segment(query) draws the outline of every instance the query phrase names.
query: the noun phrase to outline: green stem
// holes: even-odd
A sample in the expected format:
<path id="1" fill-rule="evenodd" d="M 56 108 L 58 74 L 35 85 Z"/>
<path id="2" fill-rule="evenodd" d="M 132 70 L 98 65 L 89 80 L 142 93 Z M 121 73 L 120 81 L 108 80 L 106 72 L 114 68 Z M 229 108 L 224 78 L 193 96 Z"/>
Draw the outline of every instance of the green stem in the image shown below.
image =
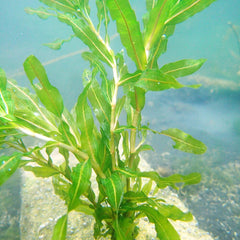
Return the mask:
<path id="1" fill-rule="evenodd" d="M 133 117 L 132 124 L 135 128 L 131 129 L 130 136 L 130 158 L 128 163 L 128 167 L 131 169 L 133 168 L 134 158 L 135 160 L 136 142 L 136 130 L 138 123 L 138 121 L 140 113 L 138 110 L 135 110 Z M 127 191 L 130 191 L 131 189 L 131 183 L 130 178 L 127 178 L 126 185 L 127 183 Z"/>
<path id="2" fill-rule="evenodd" d="M 114 63 L 113 68 L 113 75 L 115 84 L 111 104 L 111 114 L 110 131 L 111 136 L 110 139 L 110 150 L 112 161 L 112 170 L 114 171 L 116 170 L 117 160 L 116 162 L 115 145 L 115 133 L 114 133 L 118 119 L 116 119 L 115 112 L 117 100 L 118 90 L 118 84 L 119 80 L 116 63 Z"/>
<path id="3" fill-rule="evenodd" d="M 140 113 L 137 109 L 136 111 L 135 109 L 133 117 L 132 124 L 135 128 L 131 129 L 130 138 L 130 153 L 129 168 L 132 168 L 133 167 L 133 163 L 135 158 L 136 144 L 136 136 L 137 130 L 136 130 L 138 123 L 138 121 Z"/>

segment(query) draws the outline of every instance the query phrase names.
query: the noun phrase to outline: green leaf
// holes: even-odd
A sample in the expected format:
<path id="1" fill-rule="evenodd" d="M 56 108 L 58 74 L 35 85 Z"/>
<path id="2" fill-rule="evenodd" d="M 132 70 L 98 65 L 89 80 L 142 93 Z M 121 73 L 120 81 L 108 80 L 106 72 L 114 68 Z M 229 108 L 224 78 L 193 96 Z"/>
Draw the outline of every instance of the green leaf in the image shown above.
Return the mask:
<path id="1" fill-rule="evenodd" d="M 176 61 L 178 62 L 169 63 L 163 66 L 160 70 L 165 74 L 167 74 L 172 76 L 176 78 L 181 77 L 183 77 L 191 74 L 197 71 L 203 64 L 206 60 L 207 59 L 192 60 L 194 59 L 183 59 L 185 60 Z"/>
<path id="2" fill-rule="evenodd" d="M 107 73 L 104 66 L 94 54 L 90 52 L 83 52 L 82 55 L 83 59 L 90 62 L 91 66 L 95 68 L 97 68 L 100 73 L 101 78 L 104 80 L 107 78 Z"/>
<path id="3" fill-rule="evenodd" d="M 75 147 L 77 147 L 77 143 L 75 138 L 70 131 L 70 127 L 69 126 L 65 121 L 61 121 L 61 123 L 58 128 L 60 132 L 61 134 L 62 132 L 62 137 L 65 143 Z"/>
<path id="4" fill-rule="evenodd" d="M 114 64 L 113 56 L 112 55 L 108 49 L 98 33 L 93 30 L 90 26 L 81 19 L 77 19 L 73 17 L 66 15 L 59 14 L 58 17 L 60 21 L 64 22 L 70 26 L 71 26 L 73 31 L 77 37 L 81 39 L 98 58 L 112 67 Z"/>
<path id="5" fill-rule="evenodd" d="M 144 108 L 145 104 L 145 90 L 139 87 L 135 87 L 134 90 L 135 91 L 130 91 L 128 92 L 128 96 L 130 99 L 130 103 L 133 108 L 139 112 Z"/>
<path id="6" fill-rule="evenodd" d="M 71 36 L 67 39 L 58 39 L 53 42 L 49 43 L 47 43 L 43 44 L 43 45 L 48 47 L 54 50 L 58 50 L 61 49 L 62 45 L 67 42 L 71 41 L 74 36 L 73 34 L 72 36 Z"/>
<path id="7" fill-rule="evenodd" d="M 191 221 L 193 218 L 192 214 L 189 212 L 183 213 L 180 209 L 173 205 L 167 205 L 165 202 L 163 203 L 160 202 L 165 201 L 161 199 L 149 198 L 146 193 L 142 192 L 133 192 L 131 191 L 124 194 L 124 199 L 126 202 L 127 205 L 129 201 L 136 203 L 147 203 L 148 205 L 158 209 L 159 212 L 165 217 L 169 219 L 176 220 L 187 221 Z M 151 181 L 149 181 L 150 185 L 151 186 L 152 186 Z"/>
<path id="8" fill-rule="evenodd" d="M 192 173 L 188 175 L 185 175 L 175 174 L 168 177 L 161 177 L 158 173 L 153 171 L 147 172 L 139 172 L 131 170 L 128 168 L 118 168 L 117 171 L 124 175 L 128 177 L 134 177 L 132 178 L 141 177 L 148 178 L 152 180 L 157 184 L 158 188 L 162 189 L 168 186 L 172 187 L 173 188 L 178 189 L 176 185 L 176 184 L 183 183 L 185 184 L 183 185 L 195 184 L 199 183 L 201 179 L 201 175 L 198 173 Z"/>
<path id="9" fill-rule="evenodd" d="M 184 87 L 185 86 L 176 81 L 177 80 L 173 77 L 163 73 L 160 70 L 156 69 L 149 69 L 142 73 L 142 74 L 139 80 L 135 85 L 146 90 L 147 91 L 160 91 L 172 88 L 174 88 L 176 89 Z"/>
<path id="10" fill-rule="evenodd" d="M 95 129 L 94 121 L 91 109 L 88 104 L 87 101 L 87 93 L 91 83 L 88 83 L 88 84 L 84 89 L 82 93 L 79 96 L 77 103 L 75 107 L 77 125 L 81 132 L 81 136 L 82 148 L 86 150 L 91 158 L 95 160 L 95 151 L 97 147 L 96 139 L 94 135 L 94 127 Z"/>
<path id="11" fill-rule="evenodd" d="M 90 185 L 91 169 L 91 165 L 90 160 L 80 163 L 74 168 L 73 167 L 73 171 L 71 175 L 72 180 L 72 184 L 69 190 L 70 203 L 68 205 L 68 211 L 70 211 L 74 209 L 78 204 L 79 202 L 79 198 L 87 189 Z"/>
<path id="12" fill-rule="evenodd" d="M 128 73 L 128 66 L 127 66 L 125 61 L 124 58 L 124 51 L 123 49 L 115 55 L 116 60 L 119 73 L 119 77 L 122 78 L 122 76 Z"/>
<path id="13" fill-rule="evenodd" d="M 88 98 L 93 108 L 93 110 L 103 129 L 107 131 L 105 132 L 109 132 L 110 130 L 111 109 L 111 106 L 104 94 L 97 81 L 94 77 L 91 81 L 91 83 L 88 90 Z"/>
<path id="14" fill-rule="evenodd" d="M 152 10 L 155 6 L 157 2 L 156 0 L 146 0 L 146 7 L 148 11 Z"/>
<path id="15" fill-rule="evenodd" d="M 79 9 L 76 10 L 79 12 L 79 10 L 86 11 L 89 15 L 89 0 L 72 0 L 73 4 L 79 8 Z"/>
<path id="16" fill-rule="evenodd" d="M 52 182 L 54 189 L 54 193 L 60 197 L 63 200 L 67 202 L 69 202 L 69 190 L 70 186 L 71 186 L 69 182 L 63 178 L 60 174 L 56 175 L 53 175 L 52 178 Z"/>
<path id="17" fill-rule="evenodd" d="M 76 12 L 76 10 L 73 2 L 69 0 L 39 0 L 43 3 L 52 8 L 56 9 L 65 13 L 72 13 L 72 14 Z"/>
<path id="18" fill-rule="evenodd" d="M 153 46 L 151 47 L 148 59 L 148 66 L 150 69 L 154 68 L 158 68 L 158 64 L 157 61 L 160 55 L 166 52 L 167 48 L 167 44 L 170 36 L 173 35 L 175 29 L 175 25 L 167 25 L 166 27 L 165 25 L 162 31 L 162 35 L 159 35 Z"/>
<path id="19" fill-rule="evenodd" d="M 1 67 L 0 69 L 0 89 L 1 91 L 6 90 L 7 80 L 7 78 L 5 72 Z"/>
<path id="20" fill-rule="evenodd" d="M 170 10 L 172 6 L 174 1 L 163 0 L 159 0 L 155 5 L 153 8 L 149 8 L 150 12 L 149 10 L 148 18 L 145 19 L 144 24 L 145 22 L 144 35 L 144 42 L 146 50 L 149 51 L 154 46 L 156 42 L 158 42 L 163 35 L 164 33 L 164 24 L 167 19 L 168 19 Z"/>
<path id="21" fill-rule="evenodd" d="M 16 170 L 17 169 L 22 155 L 20 153 L 16 153 L 10 156 L 1 156 L 0 159 L 0 185 L 2 185 Z"/>
<path id="22" fill-rule="evenodd" d="M 55 15 L 47 11 L 47 9 L 43 7 L 38 7 L 40 8 L 35 9 L 28 7 L 24 9 L 26 13 L 31 15 L 36 14 L 42 19 L 46 19 L 50 16 L 51 16 Z"/>
<path id="23" fill-rule="evenodd" d="M 35 56 L 31 55 L 25 60 L 24 65 L 24 69 L 30 81 L 30 82 L 39 98 L 45 107 L 51 112 L 57 116 L 60 117 L 62 113 L 64 108 L 63 101 L 62 97 L 57 88 L 53 87 L 50 83 L 47 76 L 44 68 L 39 61 Z M 39 83 L 33 83 L 36 78 L 38 79 Z"/>
<path id="24" fill-rule="evenodd" d="M 5 119 L 7 121 L 11 121 L 13 120 L 13 116 L 10 114 L 13 114 L 13 108 L 14 108 L 10 93 L 6 90 L 4 90 L 0 89 L 0 117 Z"/>
<path id="25" fill-rule="evenodd" d="M 144 144 L 140 146 L 136 149 L 136 154 L 140 153 L 142 151 L 154 151 L 153 147 L 152 146 L 147 144 Z"/>
<path id="26" fill-rule="evenodd" d="M 36 177 L 40 177 L 44 178 L 49 177 L 60 173 L 57 170 L 47 166 L 43 167 L 29 166 L 25 166 L 24 169 L 25 171 L 29 171 L 33 172 Z"/>
<path id="27" fill-rule="evenodd" d="M 123 198 L 124 188 L 123 189 L 123 184 L 120 177 L 117 173 L 113 173 L 111 176 L 111 177 L 105 179 L 101 179 L 101 181 L 105 189 L 106 195 L 107 195 L 109 204 L 110 204 L 114 211 L 118 212 L 119 208 Z"/>
<path id="28" fill-rule="evenodd" d="M 115 117 L 115 121 L 118 121 L 120 115 L 124 106 L 126 98 L 126 96 L 122 96 L 124 97 L 118 99 L 116 104 Z"/>
<path id="29" fill-rule="evenodd" d="M 120 80 L 119 79 L 118 85 L 120 86 L 124 86 L 128 84 L 132 84 L 136 83 L 139 79 L 142 73 L 143 72 L 139 70 L 134 73 L 130 74 L 131 73 L 124 74 Z"/>
<path id="30" fill-rule="evenodd" d="M 126 49 L 129 57 L 134 61 L 138 69 L 142 70 L 145 69 L 146 63 L 146 56 L 143 41 L 139 23 L 136 18 L 136 16 L 130 5 L 128 0 L 107 0 L 107 5 L 109 9 L 112 19 L 116 20 L 117 28 L 118 32 L 119 32 L 122 43 Z"/>
<path id="31" fill-rule="evenodd" d="M 101 134 L 101 141 L 99 143 L 98 149 L 97 160 L 101 168 L 104 173 L 110 171 L 112 167 L 112 160 L 109 148 L 109 138 L 108 133 L 105 133 L 102 129 Z"/>
<path id="32" fill-rule="evenodd" d="M 52 239 L 53 240 L 65 240 L 67 231 L 67 221 L 68 215 L 66 215 L 68 214 L 64 215 L 60 218 L 58 220 L 54 228 Z"/>
<path id="33" fill-rule="evenodd" d="M 124 200 L 128 201 L 127 202 L 129 201 L 137 203 L 142 203 L 147 202 L 149 198 L 148 198 L 144 192 L 138 192 L 140 191 L 135 192 L 131 191 L 129 191 L 125 193 L 124 196 Z"/>
<path id="34" fill-rule="evenodd" d="M 152 180 L 151 179 L 143 186 L 141 191 L 146 195 L 149 195 L 151 191 L 152 187 L 153 183 L 152 185 Z"/>
<path id="35" fill-rule="evenodd" d="M 99 71 L 101 79 L 102 79 L 101 89 L 103 90 L 104 94 L 104 95 L 106 99 L 109 103 L 111 102 L 112 94 L 113 83 L 112 81 L 107 79 L 107 72 L 105 69 L 104 65 L 100 62 L 99 58 L 95 56 L 96 55 L 90 52 L 83 52 L 82 55 L 82 57 L 86 60 L 90 62 L 91 66 L 92 67 L 97 70 Z"/>
<path id="36" fill-rule="evenodd" d="M 30 136 L 33 136 L 37 138 L 41 138 L 42 135 L 42 139 L 43 141 L 45 136 L 47 138 L 45 139 L 51 140 L 51 133 L 53 130 L 40 116 L 35 113 L 32 112 L 27 109 L 27 110 L 15 111 L 15 116 L 16 120 L 14 123 L 14 124 L 16 127 L 17 128 L 23 132 L 24 132 Z"/>
<path id="37" fill-rule="evenodd" d="M 176 144 L 173 147 L 184 152 L 192 153 L 197 154 L 202 154 L 206 152 L 207 148 L 205 144 L 198 140 L 194 138 L 190 135 L 180 130 L 175 128 L 170 128 L 172 129 L 165 130 L 160 132 L 160 134 L 170 137 Z"/>
<path id="38" fill-rule="evenodd" d="M 191 213 L 190 212 L 186 212 L 186 213 L 180 210 L 180 209 L 173 205 L 170 205 L 158 203 L 156 205 L 158 209 L 159 212 L 165 217 L 169 219 L 175 220 L 188 221 L 192 221 L 193 219 L 193 217 Z"/>
<path id="39" fill-rule="evenodd" d="M 74 137 L 77 142 L 77 144 L 80 146 L 81 145 L 80 134 L 75 120 L 73 116 L 74 115 L 70 113 L 67 108 L 66 109 L 65 107 L 62 115 L 62 119 L 66 122 L 69 127 L 69 129 L 71 133 Z"/>
<path id="40" fill-rule="evenodd" d="M 96 0 L 96 2 L 98 13 L 97 15 L 99 20 L 98 29 L 99 31 L 102 20 L 103 21 L 105 29 L 105 40 L 107 44 L 109 42 L 108 29 L 108 25 L 110 21 L 109 15 L 108 14 L 108 10 L 106 4 L 106 0 Z"/>
<path id="41" fill-rule="evenodd" d="M 190 17 L 203 10 L 215 1 L 216 0 L 189 0 L 185 1 L 177 1 L 175 5 L 171 8 L 170 14 L 168 18 L 165 22 L 165 24 L 176 24 L 184 21 Z"/>
<path id="42" fill-rule="evenodd" d="M 81 200 L 80 199 L 79 204 L 74 210 L 78 212 L 85 213 L 83 214 L 95 216 L 95 209 L 94 211 L 93 206 L 89 205 L 89 203 L 85 201 Z"/>
<path id="43" fill-rule="evenodd" d="M 180 238 L 178 234 L 174 228 L 171 224 L 167 219 L 166 217 L 165 217 L 158 211 L 152 207 L 145 205 L 143 205 L 136 208 L 136 209 L 144 213 L 148 218 L 150 222 L 155 224 L 155 229 L 157 233 L 157 237 L 162 240 L 180 240 Z"/>
<path id="44" fill-rule="evenodd" d="M 8 81 L 9 89 L 11 91 L 11 95 L 14 102 L 14 107 L 16 112 L 21 111 L 18 113 L 23 112 L 21 113 L 26 113 L 26 109 L 28 109 L 29 110 L 27 114 L 30 115 L 40 123 L 41 121 L 41 125 L 46 127 L 43 128 L 51 129 L 51 131 L 58 131 L 57 127 L 55 126 L 56 120 L 55 116 L 51 113 L 41 106 L 39 100 L 35 94 L 30 93 L 30 92 L 27 88 L 19 87 L 16 83 L 12 81 Z M 28 116 L 28 121 L 32 118 Z M 20 116 L 23 117 L 23 115 Z"/>
<path id="45" fill-rule="evenodd" d="M 112 224 L 115 231 L 114 234 L 116 235 L 116 239 L 119 240 L 128 240 L 127 236 L 124 234 L 126 234 L 126 230 L 126 226 L 123 225 L 126 225 L 122 222 L 120 222 L 122 226 L 119 225 L 119 221 L 118 219 L 114 219 L 113 224 Z M 125 227 L 124 229 L 123 229 L 120 227 Z M 129 225 L 128 226 L 129 228 Z"/>

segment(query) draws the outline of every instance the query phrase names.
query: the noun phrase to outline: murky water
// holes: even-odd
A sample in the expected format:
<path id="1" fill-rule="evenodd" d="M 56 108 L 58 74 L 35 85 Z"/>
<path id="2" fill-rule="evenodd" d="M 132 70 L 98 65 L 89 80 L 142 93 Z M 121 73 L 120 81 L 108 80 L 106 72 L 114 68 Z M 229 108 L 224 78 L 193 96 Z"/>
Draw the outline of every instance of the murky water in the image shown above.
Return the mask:
<path id="1" fill-rule="evenodd" d="M 191 78 L 182 79 L 182 83 L 200 81 L 204 86 L 198 90 L 188 89 L 171 90 L 160 93 L 148 94 L 146 107 L 143 117 L 144 121 L 150 123 L 152 128 L 159 130 L 176 127 L 190 134 L 206 143 L 208 147 L 207 153 L 202 156 L 195 156 L 179 152 L 173 149 L 171 140 L 153 134 L 149 134 L 149 140 L 154 146 L 156 152 L 144 155 L 153 167 L 167 174 L 175 172 L 184 173 L 195 171 L 201 171 L 203 178 L 202 184 L 184 189 L 179 192 L 180 196 L 188 205 L 199 222 L 200 227 L 208 231 L 217 239 L 221 240 L 232 239 L 236 240 L 240 238 L 239 226 L 240 222 L 240 185 L 240 151 L 239 146 L 240 138 L 240 55 L 236 37 L 228 22 L 235 24 L 240 33 L 240 21 L 239 14 L 240 4 L 239 0 L 218 0 L 203 12 L 198 14 L 184 23 L 177 26 L 175 35 L 169 39 L 168 50 L 159 63 L 161 64 L 185 58 L 207 58 L 208 60 L 200 71 Z M 42 62 L 49 63 L 50 59 L 55 59 L 84 48 L 83 44 L 76 40 L 64 46 L 61 51 L 55 52 L 41 45 L 43 43 L 50 42 L 58 38 L 66 38 L 71 34 L 70 29 L 60 24 L 54 18 L 44 21 L 24 13 L 24 6 L 39 7 L 38 1 L 26 0 L 18 1 L 10 0 L 1 2 L 0 15 L 0 67 L 4 69 L 8 75 L 14 77 L 20 84 L 27 85 L 27 81 L 22 72 L 22 62 L 31 54 L 35 54 Z M 85 65 L 80 55 L 75 55 L 45 66 L 52 83 L 59 88 L 64 97 L 67 106 L 71 107 L 77 98 L 82 86 L 80 78 Z M 15 198 L 15 215 L 9 215 L 18 220 L 20 203 L 19 194 L 19 184 L 13 188 L 13 193 L 4 193 L 4 200 Z M 1 219 L 0 232 L 0 239 L 20 239 L 18 230 L 15 236 L 2 237 L 9 232 L 9 225 L 18 229 L 18 223 L 3 225 Z M 119 43 L 119 39 L 115 39 L 112 46 L 117 50 Z M 138 1 L 132 0 L 134 7 L 142 9 Z M 0 214 L 10 207 L 0 205 Z M 0 189 L 1 198 L 5 188 L 3 185 Z"/>

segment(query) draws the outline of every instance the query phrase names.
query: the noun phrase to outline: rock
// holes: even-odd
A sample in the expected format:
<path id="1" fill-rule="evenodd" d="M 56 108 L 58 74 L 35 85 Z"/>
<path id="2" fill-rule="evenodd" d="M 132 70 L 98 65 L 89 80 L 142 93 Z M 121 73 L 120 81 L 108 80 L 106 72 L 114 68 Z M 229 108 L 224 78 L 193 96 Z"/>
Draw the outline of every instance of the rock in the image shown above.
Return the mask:
<path id="1" fill-rule="evenodd" d="M 67 209 L 62 200 L 57 196 L 54 193 L 50 178 L 37 178 L 30 172 L 22 172 L 22 189 L 21 194 L 22 200 L 20 224 L 21 232 L 21 240 L 37 240 L 35 239 L 47 240 L 51 239 L 53 229 L 57 219 L 66 213 Z M 93 232 L 94 218 L 78 212 L 70 212 L 68 220 L 68 228 L 67 239 L 74 240 L 89 240 L 93 239 Z M 213 240 L 210 234 L 198 228 L 198 224 L 195 218 L 192 222 L 171 221 L 183 240 Z M 153 223 L 149 223 L 147 218 L 142 218 L 139 225 L 141 231 L 137 239 L 138 240 L 152 240 L 157 239 Z M 183 211 L 188 211 L 185 205 L 180 200 L 177 194 L 172 192 L 169 188 L 159 191 L 158 197 L 165 199 L 168 204 L 173 204 L 178 207 Z M 140 168 L 147 171 L 151 169 L 148 163 L 142 159 L 141 161 Z M 96 182 L 92 185 L 96 187 Z"/>

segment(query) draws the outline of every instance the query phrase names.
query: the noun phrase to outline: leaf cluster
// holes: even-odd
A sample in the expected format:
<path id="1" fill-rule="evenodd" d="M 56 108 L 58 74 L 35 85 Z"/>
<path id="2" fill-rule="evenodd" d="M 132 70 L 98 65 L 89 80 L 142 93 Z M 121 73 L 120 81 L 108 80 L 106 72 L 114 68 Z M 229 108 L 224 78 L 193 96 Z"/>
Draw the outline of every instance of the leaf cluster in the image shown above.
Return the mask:
<path id="1" fill-rule="evenodd" d="M 145 143 L 148 131 L 169 137 L 175 142 L 174 148 L 188 153 L 203 154 L 207 147 L 201 142 L 190 135 L 178 129 L 153 130 L 147 126 L 142 125 L 141 115 L 145 105 L 145 97 L 147 92 L 166 90 L 172 88 L 178 89 L 184 87 L 198 88 L 198 85 L 184 85 L 176 79 L 192 74 L 201 67 L 206 59 L 186 59 L 159 66 L 159 57 L 166 51 L 168 39 L 174 32 L 175 26 L 210 5 L 215 0 L 189 0 L 185 1 L 173 0 L 146 0 L 146 13 L 143 17 L 143 30 L 140 29 L 140 24 L 128 0 L 96 0 L 98 23 L 96 27 L 90 16 L 89 0 L 39 0 L 46 6 L 37 9 L 25 8 L 28 14 L 37 14 L 42 20 L 52 16 L 72 28 L 73 35 L 63 41 L 59 39 L 46 45 L 54 49 L 60 49 L 62 45 L 75 37 L 85 43 L 89 50 L 82 54 L 83 59 L 90 62 L 91 70 L 85 70 L 83 77 L 84 88 L 71 112 L 65 107 L 63 99 L 58 89 L 51 84 L 44 68 L 38 59 L 32 55 L 25 60 L 24 69 L 35 94 L 31 93 L 28 89 L 18 86 L 15 81 L 7 78 L 4 71 L 0 69 L 0 145 L 2 149 L 15 149 L 14 154 L 0 156 L 0 185 L 4 182 L 20 167 L 27 171 L 31 171 L 38 177 L 51 177 L 56 194 L 66 202 L 68 212 L 59 218 L 55 226 L 52 239 L 65 239 L 67 232 L 67 221 L 69 212 L 74 211 L 84 212 L 95 217 L 94 238 L 98 239 L 110 235 L 113 240 L 135 239 L 138 234 L 137 220 L 145 216 L 154 224 L 158 239 L 181 239 L 168 219 L 187 221 L 191 220 L 193 216 L 153 196 L 160 190 L 167 187 L 178 188 L 179 184 L 186 185 L 199 183 L 201 176 L 197 172 L 186 175 L 175 174 L 168 177 L 162 177 L 154 171 L 143 172 L 139 169 L 140 153 L 153 148 Z M 125 52 L 115 53 L 111 47 L 111 42 L 108 33 L 109 21 L 114 21 Z M 27 146 L 24 142 L 25 135 L 45 141 L 42 146 Z M 125 53 L 134 62 L 136 69 L 132 72 L 128 70 Z M 53 156 L 53 151 L 58 151 L 65 159 L 60 165 Z M 91 176 L 93 172 L 97 175 L 98 191 L 92 187 Z M 118 121 L 123 110 L 126 114 L 125 124 Z M 70 153 L 76 157 L 77 165 L 69 161 Z M 118 97 L 121 87 L 125 95 Z M 143 185 L 143 179 L 147 179 L 147 183 Z"/>

